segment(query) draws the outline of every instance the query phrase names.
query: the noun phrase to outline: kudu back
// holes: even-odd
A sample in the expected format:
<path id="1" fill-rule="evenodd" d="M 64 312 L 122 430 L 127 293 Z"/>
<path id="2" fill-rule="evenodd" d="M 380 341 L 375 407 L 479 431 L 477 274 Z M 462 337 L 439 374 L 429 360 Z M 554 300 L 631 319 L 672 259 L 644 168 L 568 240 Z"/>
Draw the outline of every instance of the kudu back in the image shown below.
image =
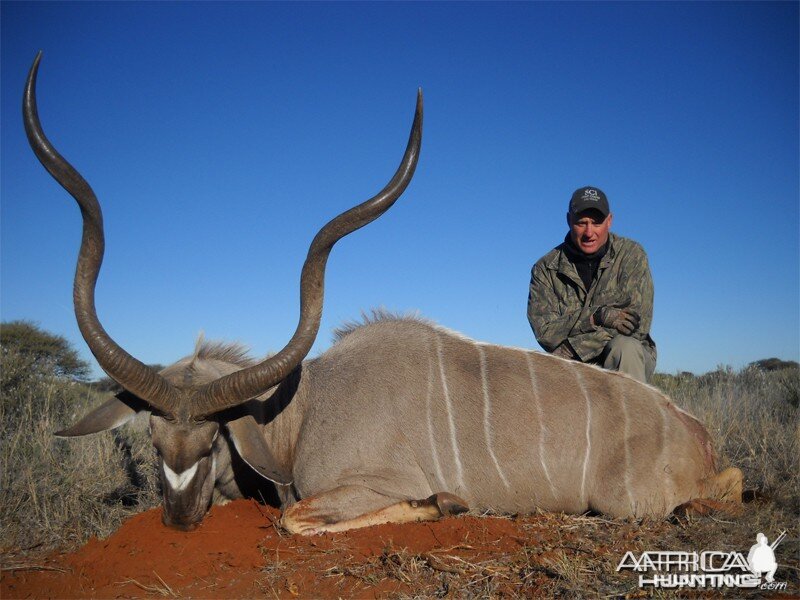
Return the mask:
<path id="1" fill-rule="evenodd" d="M 105 249 L 101 208 L 90 186 L 47 140 L 39 122 L 35 89 L 41 52 L 30 69 L 23 100 L 23 118 L 30 145 L 46 169 L 77 201 L 83 217 L 83 232 L 74 285 L 75 316 L 85 341 L 103 369 L 125 389 L 58 436 L 84 435 L 120 426 L 140 412 L 148 412 L 153 443 L 159 458 L 166 524 L 188 530 L 200 523 L 211 503 L 242 496 L 242 469 L 273 482 L 283 508 L 282 524 L 292 532 L 305 534 L 343 530 L 378 523 L 433 519 L 471 509 L 515 513 L 541 509 L 578 513 L 593 510 L 615 517 L 662 516 L 692 499 L 707 497 L 735 501 L 741 496 L 741 472 L 731 468 L 717 475 L 711 440 L 703 426 L 657 391 L 626 376 L 544 354 L 476 342 L 423 320 L 380 315 L 344 329 L 331 349 L 315 359 L 304 361 L 318 332 L 321 317 L 325 265 L 331 248 L 339 239 L 379 217 L 400 197 L 412 178 L 419 156 L 422 131 L 422 98 L 419 92 L 409 141 L 397 172 L 379 194 L 334 218 L 319 231 L 312 242 L 302 271 L 300 319 L 295 334 L 283 349 L 263 361 L 252 361 L 236 345 L 198 343 L 193 354 L 157 373 L 119 347 L 101 326 L 95 310 L 94 289 Z"/>

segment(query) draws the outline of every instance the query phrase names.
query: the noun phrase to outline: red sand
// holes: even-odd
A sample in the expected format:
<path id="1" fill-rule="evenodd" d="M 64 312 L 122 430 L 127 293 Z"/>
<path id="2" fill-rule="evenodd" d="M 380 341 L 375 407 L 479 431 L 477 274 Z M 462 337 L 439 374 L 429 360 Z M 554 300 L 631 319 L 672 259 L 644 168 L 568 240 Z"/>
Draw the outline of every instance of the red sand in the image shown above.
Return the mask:
<path id="1" fill-rule="evenodd" d="M 406 550 L 417 557 L 449 550 L 476 558 L 518 552 L 522 546 L 534 546 L 558 536 L 557 526 L 530 527 L 535 517 L 529 517 L 526 526 L 520 521 L 498 518 L 458 517 L 436 522 L 378 526 L 336 534 L 307 537 L 282 535 L 274 525 L 279 511 L 247 500 L 241 500 L 213 508 L 199 528 L 191 532 L 181 532 L 162 526 L 160 508 L 133 517 L 106 540 L 93 539 L 75 553 L 55 555 L 37 562 L 36 566 L 7 571 L 0 583 L 1 598 L 112 598 L 159 597 L 206 598 L 375 596 L 411 588 L 403 587 L 402 578 L 380 577 L 373 581 L 347 572 L 372 560 L 374 565 L 389 548 L 389 553 Z"/>

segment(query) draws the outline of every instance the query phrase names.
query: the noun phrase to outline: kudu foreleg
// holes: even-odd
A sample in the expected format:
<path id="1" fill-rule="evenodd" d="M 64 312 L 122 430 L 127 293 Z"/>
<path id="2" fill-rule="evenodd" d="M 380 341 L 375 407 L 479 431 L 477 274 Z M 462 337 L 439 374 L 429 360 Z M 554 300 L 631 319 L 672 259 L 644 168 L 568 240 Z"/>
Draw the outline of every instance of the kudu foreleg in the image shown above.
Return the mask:
<path id="1" fill-rule="evenodd" d="M 284 510 L 280 524 L 291 533 L 303 535 L 312 535 L 328 532 L 336 532 L 387 523 L 402 523 L 435 520 L 443 516 L 463 513 L 468 510 L 466 503 L 456 496 L 443 491 L 421 500 L 396 500 L 360 486 L 342 486 L 333 490 L 300 501 Z"/>

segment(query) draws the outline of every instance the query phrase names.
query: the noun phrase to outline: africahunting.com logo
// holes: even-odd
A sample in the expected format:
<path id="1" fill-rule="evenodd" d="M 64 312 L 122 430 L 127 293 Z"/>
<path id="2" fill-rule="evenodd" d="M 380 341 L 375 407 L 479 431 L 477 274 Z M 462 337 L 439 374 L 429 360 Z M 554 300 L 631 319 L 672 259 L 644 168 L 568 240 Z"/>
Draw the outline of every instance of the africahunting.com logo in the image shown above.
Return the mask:
<path id="1" fill-rule="evenodd" d="M 787 582 L 774 582 L 774 575 L 778 566 L 775 557 L 775 550 L 787 535 L 785 530 L 770 544 L 763 532 L 756 535 L 756 542 L 750 549 L 746 557 L 742 552 L 705 550 L 701 551 L 646 551 L 637 556 L 629 550 L 617 566 L 617 572 L 624 570 L 631 570 L 639 573 L 639 587 L 647 587 L 677 589 L 682 588 L 758 588 L 764 590 L 786 590 Z"/>

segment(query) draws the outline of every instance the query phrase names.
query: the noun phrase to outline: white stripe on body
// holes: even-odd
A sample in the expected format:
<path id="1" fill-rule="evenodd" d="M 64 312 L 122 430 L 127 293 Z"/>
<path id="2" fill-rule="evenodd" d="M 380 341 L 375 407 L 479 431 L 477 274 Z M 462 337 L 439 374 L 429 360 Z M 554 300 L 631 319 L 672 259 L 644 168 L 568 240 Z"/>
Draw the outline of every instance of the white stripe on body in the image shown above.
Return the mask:
<path id="1" fill-rule="evenodd" d="M 435 473 L 437 480 L 437 490 L 445 486 L 445 481 L 438 456 L 437 445 L 434 434 L 432 419 L 431 407 L 434 377 L 433 361 L 430 351 L 428 357 L 428 377 L 426 399 L 426 412 L 428 431 L 429 442 L 435 469 Z"/>
<path id="2" fill-rule="evenodd" d="M 584 458 L 582 470 L 581 493 L 581 502 L 585 504 L 588 502 L 586 495 L 585 488 L 588 464 L 590 455 L 591 447 L 590 431 L 591 425 L 591 403 L 584 384 L 583 378 L 580 372 L 580 368 L 573 367 L 573 369 L 580 388 L 583 394 L 585 402 L 587 415 L 585 435 L 586 439 L 586 453 Z"/>
<path id="3" fill-rule="evenodd" d="M 500 466 L 493 449 L 492 433 L 490 424 L 491 420 L 491 400 L 489 394 L 486 357 L 483 349 L 480 345 L 476 345 L 479 352 L 484 403 L 484 430 L 487 448 L 496 468 L 496 469 L 506 488 L 509 489 L 509 484 Z"/>
<path id="4" fill-rule="evenodd" d="M 437 334 L 436 339 L 437 355 L 444 396 L 448 419 L 451 445 L 456 469 L 457 483 L 458 487 L 456 491 L 463 493 L 466 489 L 463 478 L 463 470 L 460 459 L 460 454 L 457 442 L 456 435 L 455 423 L 453 418 L 452 407 L 444 369 L 444 365 L 442 349 L 440 338 Z"/>
<path id="5" fill-rule="evenodd" d="M 630 474 L 631 466 L 630 443 L 629 445 L 630 427 L 628 409 L 625 396 L 621 394 L 621 400 L 623 412 L 624 424 L 624 454 L 625 458 L 624 473 L 624 477 L 625 487 L 632 513 L 636 515 L 636 505 L 631 490 Z"/>
<path id="6" fill-rule="evenodd" d="M 544 412 L 542 408 L 532 362 L 532 355 L 529 351 L 525 353 L 533 396 L 532 397 L 537 409 L 537 414 L 539 421 L 539 457 L 553 499 L 557 501 L 558 499 L 556 495 L 555 488 L 545 461 L 544 454 L 544 437 L 547 432 L 544 423 Z"/>

